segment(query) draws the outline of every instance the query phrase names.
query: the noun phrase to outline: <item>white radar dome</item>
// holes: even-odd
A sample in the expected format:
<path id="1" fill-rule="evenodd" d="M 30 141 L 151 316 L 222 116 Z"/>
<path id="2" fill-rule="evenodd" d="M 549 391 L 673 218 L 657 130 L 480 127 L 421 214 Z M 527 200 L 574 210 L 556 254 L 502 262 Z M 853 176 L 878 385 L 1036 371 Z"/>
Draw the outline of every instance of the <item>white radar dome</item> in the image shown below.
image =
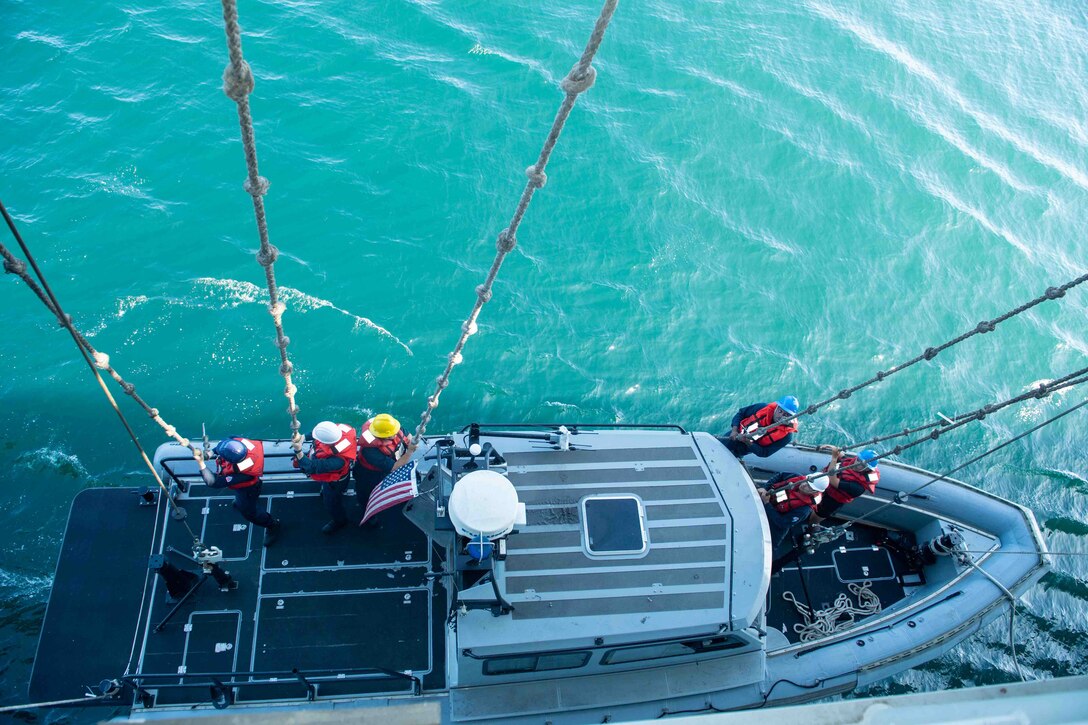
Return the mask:
<path id="1" fill-rule="evenodd" d="M 525 506 L 519 502 L 515 488 L 507 478 L 498 472 L 485 469 L 474 471 L 463 476 L 456 482 L 448 503 L 448 513 L 455 528 L 460 535 L 470 538 L 496 539 L 509 533 L 516 525 L 525 521 Z"/>

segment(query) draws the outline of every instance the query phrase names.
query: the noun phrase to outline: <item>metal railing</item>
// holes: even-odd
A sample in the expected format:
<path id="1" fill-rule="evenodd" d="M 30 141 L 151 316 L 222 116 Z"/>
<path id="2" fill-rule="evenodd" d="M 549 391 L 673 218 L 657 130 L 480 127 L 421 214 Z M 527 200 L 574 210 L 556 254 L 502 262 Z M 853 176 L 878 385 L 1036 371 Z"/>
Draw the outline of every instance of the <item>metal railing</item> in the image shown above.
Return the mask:
<path id="1" fill-rule="evenodd" d="M 315 701 L 319 693 L 318 686 L 325 683 L 359 682 L 381 680 L 403 680 L 411 685 L 411 695 L 418 696 L 423 692 L 421 679 L 409 671 L 404 672 L 377 667 L 355 669 L 302 671 L 297 669 L 289 671 L 255 672 L 185 673 L 157 673 L 130 675 L 119 680 L 144 708 L 155 708 L 156 698 L 152 690 L 165 689 L 206 690 L 209 694 L 206 702 L 217 709 L 223 709 L 235 703 L 235 688 L 298 684 L 304 691 L 299 697 L 271 697 L 267 700 L 295 700 Z M 191 700 L 188 704 L 202 704 L 205 700 Z M 381 693 L 384 697 L 390 693 Z"/>

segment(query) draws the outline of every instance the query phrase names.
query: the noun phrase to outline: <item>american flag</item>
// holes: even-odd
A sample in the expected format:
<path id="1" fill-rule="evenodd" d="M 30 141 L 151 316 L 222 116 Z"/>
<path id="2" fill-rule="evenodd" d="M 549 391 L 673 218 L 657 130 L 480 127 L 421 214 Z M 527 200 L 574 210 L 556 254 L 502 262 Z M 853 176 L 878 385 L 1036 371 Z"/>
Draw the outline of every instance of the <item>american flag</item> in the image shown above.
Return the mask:
<path id="1" fill-rule="evenodd" d="M 411 461 L 405 465 L 389 474 L 371 491 L 365 511 L 360 525 L 364 524 L 373 516 L 391 507 L 408 501 L 417 496 L 418 492 L 415 474 L 416 462 Z"/>

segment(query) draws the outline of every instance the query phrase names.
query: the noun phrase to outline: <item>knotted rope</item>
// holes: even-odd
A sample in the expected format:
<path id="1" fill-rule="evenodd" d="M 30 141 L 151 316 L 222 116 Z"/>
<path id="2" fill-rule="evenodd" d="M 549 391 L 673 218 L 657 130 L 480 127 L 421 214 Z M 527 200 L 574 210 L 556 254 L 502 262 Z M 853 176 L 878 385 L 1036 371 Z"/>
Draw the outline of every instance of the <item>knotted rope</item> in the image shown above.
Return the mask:
<path id="1" fill-rule="evenodd" d="M 109 367 L 108 356 L 97 352 L 75 326 L 70 315 L 65 314 L 56 296 L 52 291 L 29 249 L 4 205 L 0 201 L 0 211 L 12 234 L 41 284 L 41 287 L 27 274 L 26 263 L 14 257 L 4 245 L 0 244 L 0 254 L 4 260 L 3 265 L 5 272 L 17 274 L 38 297 L 69 333 L 92 372 L 103 393 L 119 418 L 168 503 L 193 539 L 195 545 L 199 539 L 184 518 L 185 513 L 172 498 L 168 489 L 101 376 L 99 369 L 108 369 L 115 380 L 122 384 L 126 393 L 135 398 L 148 410 L 148 405 L 135 395 L 135 388 Z M 171 435 L 178 439 L 182 445 L 189 446 L 188 440 L 179 437 L 173 427 L 166 424 L 152 407 L 156 421 Z M 201 460 L 201 454 L 197 448 L 191 447 L 195 459 Z"/>
<path id="2" fill-rule="evenodd" d="M 579 95 L 591 87 L 597 74 L 591 64 L 603 39 L 604 34 L 618 4 L 618 0 L 606 0 L 582 56 L 560 84 L 565 95 L 536 163 L 526 169 L 528 179 L 510 223 L 497 237 L 497 253 L 484 282 L 475 288 L 477 298 L 470 314 L 461 327 L 461 334 L 455 347 L 449 355 L 445 370 L 436 379 L 436 389 L 430 398 L 414 434 L 414 441 L 418 442 L 425 432 L 433 411 L 438 406 L 441 393 L 448 385 L 453 368 L 463 362 L 462 352 L 469 337 L 478 331 L 477 320 L 484 304 L 491 299 L 493 283 L 505 258 L 517 246 L 516 234 L 534 193 L 545 185 L 547 178 L 545 171 L 548 161 Z"/>
<path id="3" fill-rule="evenodd" d="M 1061 285 L 1048 287 L 1043 294 L 995 318 L 979 322 L 974 328 L 935 347 L 927 347 L 922 353 L 907 361 L 886 370 L 879 371 L 871 378 L 857 385 L 842 390 L 825 400 L 812 404 L 792 415 L 775 422 L 772 426 L 761 427 L 748 433 L 749 437 L 754 438 L 764 434 L 771 428 L 787 423 L 804 415 L 810 415 L 835 401 L 847 399 L 854 393 L 868 386 L 884 380 L 894 374 L 906 369 L 919 362 L 932 360 L 941 352 L 976 335 L 983 334 L 994 331 L 997 325 L 1049 300 L 1056 300 L 1064 297 L 1067 291 L 1087 281 L 1087 273 Z M 922 428 L 934 427 L 941 424 L 935 423 Z M 901 435 L 896 434 L 887 438 Z"/>
<path id="4" fill-rule="evenodd" d="M 297 389 L 292 380 L 293 366 L 286 351 L 290 341 L 284 333 L 282 319 L 286 307 L 280 300 L 273 266 L 278 256 L 278 250 L 269 240 L 263 197 L 268 191 L 269 181 L 259 174 L 254 132 L 248 97 L 254 87 L 253 74 L 242 53 L 241 37 L 236 0 L 221 0 L 230 61 L 223 74 L 225 94 L 236 102 L 248 175 L 243 185 L 246 192 L 251 196 L 260 240 L 260 248 L 256 256 L 258 262 L 264 269 L 270 300 L 268 308 L 276 330 L 276 345 L 280 351 L 281 363 L 279 371 L 284 379 L 284 394 L 289 404 L 287 410 L 291 419 L 291 444 L 297 456 L 301 457 L 303 439 L 299 432 L 298 408 L 295 398 Z"/>

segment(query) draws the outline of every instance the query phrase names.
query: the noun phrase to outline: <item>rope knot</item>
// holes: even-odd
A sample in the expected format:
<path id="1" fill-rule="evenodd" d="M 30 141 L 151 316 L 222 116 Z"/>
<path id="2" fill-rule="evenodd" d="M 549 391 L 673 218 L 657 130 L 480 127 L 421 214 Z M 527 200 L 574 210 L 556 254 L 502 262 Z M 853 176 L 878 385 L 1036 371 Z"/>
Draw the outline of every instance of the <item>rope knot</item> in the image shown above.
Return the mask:
<path id="1" fill-rule="evenodd" d="M 13 273 L 21 276 L 25 274 L 26 270 L 26 263 L 18 259 L 13 258 L 9 260 L 7 258 L 3 263 L 3 267 L 6 273 Z"/>
<path id="2" fill-rule="evenodd" d="M 475 335 L 478 331 L 478 327 L 475 322 L 470 320 L 466 320 L 461 326 L 462 332 L 468 336 Z"/>
<path id="3" fill-rule="evenodd" d="M 817 407 L 815 405 L 811 405 L 806 408 L 805 412 L 810 415 L 813 414 L 817 411 Z"/>
<path id="4" fill-rule="evenodd" d="M 1059 287 L 1052 287 L 1047 288 L 1045 292 L 1045 297 L 1050 300 L 1057 299 L 1065 295 L 1065 290 Z"/>
<path id="5" fill-rule="evenodd" d="M 561 87 L 564 92 L 569 95 L 577 95 L 589 89 L 594 84 L 596 77 L 596 70 L 590 65 L 583 71 L 579 73 L 579 66 L 576 64 L 561 83 Z"/>
<path id="6" fill-rule="evenodd" d="M 148 412 L 149 417 L 153 419 L 158 418 L 161 412 L 156 408 L 151 408 Z"/>
<path id="7" fill-rule="evenodd" d="M 994 331 L 996 327 L 995 323 L 992 321 L 980 321 L 976 327 L 976 332 L 983 334 Z"/>
<path id="8" fill-rule="evenodd" d="M 270 187 L 270 183 L 268 179 L 262 176 L 256 176 L 256 184 L 251 177 L 247 177 L 243 184 L 244 190 L 255 198 L 265 195 Z"/>
<path id="9" fill-rule="evenodd" d="M 96 350 L 93 354 L 95 366 L 100 369 L 107 369 L 110 364 L 110 358 L 108 354 Z"/>
<path id="10" fill-rule="evenodd" d="M 285 384 L 284 393 L 286 397 L 291 398 L 297 393 L 297 387 L 293 384 L 290 383 L 286 385 Z"/>
<path id="11" fill-rule="evenodd" d="M 262 247 L 258 252 L 256 256 L 257 261 L 261 266 L 266 268 L 274 264 L 278 257 L 278 249 L 270 243 L 266 249 Z"/>
<path id="12" fill-rule="evenodd" d="M 941 433 L 942 432 L 938 430 L 934 430 L 929 434 L 929 438 L 932 440 L 936 440 L 940 437 Z"/>
<path id="13" fill-rule="evenodd" d="M 289 361 L 284 361 L 280 367 L 280 374 L 284 376 L 290 375 L 293 371 L 293 364 Z"/>
<path id="14" fill-rule="evenodd" d="M 923 358 L 928 361 L 934 359 L 938 353 L 938 350 L 932 347 L 927 347 L 923 354 Z"/>
<path id="15" fill-rule="evenodd" d="M 289 405 L 286 411 L 292 416 L 297 416 L 301 409 L 296 405 Z M 291 427 L 297 431 L 299 425 L 297 421 L 292 421 L 292 425 Z"/>
<path id="16" fill-rule="evenodd" d="M 897 456 L 901 454 L 903 449 L 902 445 L 898 445 L 893 448 L 891 452 L 892 454 Z"/>
<path id="17" fill-rule="evenodd" d="M 175 426 L 171 425 L 166 425 L 163 430 L 165 434 L 169 437 L 174 437 L 177 433 Z"/>
<path id="18" fill-rule="evenodd" d="M 290 342 L 289 336 L 284 335 L 281 339 L 276 339 L 275 345 L 285 351 Z"/>
<path id="19" fill-rule="evenodd" d="M 476 293 L 481 303 L 487 303 L 492 297 L 492 290 L 483 284 L 480 284 L 475 289 Z"/>
<path id="20" fill-rule="evenodd" d="M 538 168 L 535 164 L 526 169 L 526 174 L 529 180 L 529 183 L 538 189 L 543 188 L 547 181 L 546 173 Z"/>
<path id="21" fill-rule="evenodd" d="M 135 385 L 131 383 L 127 382 L 122 382 L 121 386 L 124 392 L 128 395 L 133 395 L 135 391 Z"/>
<path id="22" fill-rule="evenodd" d="M 451 366 L 455 366 L 461 364 L 463 361 L 463 357 L 461 353 L 457 352 L 451 352 L 448 357 Z"/>
<path id="23" fill-rule="evenodd" d="M 1047 384 L 1040 384 L 1034 393 L 1034 397 L 1038 399 L 1042 399 L 1046 397 L 1050 394 L 1051 390 Z"/>
<path id="24" fill-rule="evenodd" d="M 980 421 L 984 420 L 986 417 L 986 413 L 981 410 L 977 412 L 975 416 L 975 420 Z"/>
<path id="25" fill-rule="evenodd" d="M 499 235 L 497 239 L 497 248 L 500 253 L 506 254 L 513 250 L 517 243 L 516 237 L 512 234 L 511 234 L 509 229 L 504 229 Z"/>
<path id="26" fill-rule="evenodd" d="M 887 375 L 888 374 L 884 371 L 878 371 L 875 376 L 876 381 L 880 381 L 884 380 Z"/>
<path id="27" fill-rule="evenodd" d="M 444 375 L 440 375 L 436 377 L 436 382 L 440 390 L 447 388 L 449 383 L 448 377 Z"/>
<path id="28" fill-rule="evenodd" d="M 241 60 L 237 65 L 233 63 L 227 65 L 223 74 L 224 85 L 223 89 L 225 94 L 237 103 L 242 103 L 248 94 L 254 90 L 254 78 L 250 66 L 245 60 Z"/>
<path id="29" fill-rule="evenodd" d="M 837 394 L 836 398 L 842 400 L 849 398 L 853 394 L 847 390 L 842 390 Z"/>

